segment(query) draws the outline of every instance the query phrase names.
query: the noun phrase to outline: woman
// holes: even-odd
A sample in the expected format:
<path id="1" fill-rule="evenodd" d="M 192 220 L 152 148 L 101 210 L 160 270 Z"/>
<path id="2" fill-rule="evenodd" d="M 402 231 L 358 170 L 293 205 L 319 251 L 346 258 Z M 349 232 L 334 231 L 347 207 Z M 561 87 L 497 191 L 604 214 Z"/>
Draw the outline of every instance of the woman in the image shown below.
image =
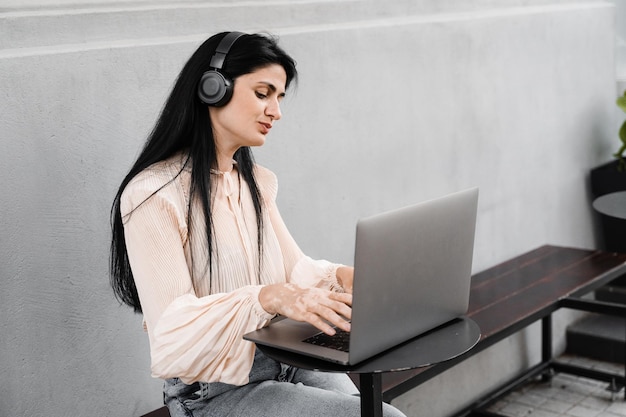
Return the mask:
<path id="1" fill-rule="evenodd" d="M 172 416 L 316 416 L 339 412 L 343 416 L 360 416 L 356 388 L 345 375 L 325 374 L 291 368 L 264 356 L 252 343 L 243 340 L 241 335 L 264 326 L 277 314 L 310 323 L 329 334 L 335 333 L 331 325 L 350 331 L 352 268 L 310 258 L 304 255 L 290 235 L 276 207 L 277 179 L 271 171 L 255 164 L 249 147 L 263 145 L 274 123 L 281 119 L 280 102 L 297 74 L 294 61 L 270 37 L 232 32 L 215 35 L 202 44 L 186 63 L 143 150 L 118 190 L 112 210 L 112 285 L 118 299 L 144 314 L 144 326 L 149 336 L 153 376 L 165 379 L 165 400 Z M 385 405 L 387 416 L 403 415 L 395 409 Z"/>

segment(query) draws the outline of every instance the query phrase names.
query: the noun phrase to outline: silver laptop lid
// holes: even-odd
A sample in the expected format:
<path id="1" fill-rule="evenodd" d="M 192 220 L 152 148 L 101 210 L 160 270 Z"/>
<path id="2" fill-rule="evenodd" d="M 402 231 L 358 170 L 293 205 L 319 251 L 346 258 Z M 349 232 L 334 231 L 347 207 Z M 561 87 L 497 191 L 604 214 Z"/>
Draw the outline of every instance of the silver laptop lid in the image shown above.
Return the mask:
<path id="1" fill-rule="evenodd" d="M 355 254 L 354 302 L 352 316 L 350 363 L 356 363 L 466 313 L 468 307 L 478 196 L 478 188 L 473 188 L 443 197 L 359 220 L 357 227 Z"/>

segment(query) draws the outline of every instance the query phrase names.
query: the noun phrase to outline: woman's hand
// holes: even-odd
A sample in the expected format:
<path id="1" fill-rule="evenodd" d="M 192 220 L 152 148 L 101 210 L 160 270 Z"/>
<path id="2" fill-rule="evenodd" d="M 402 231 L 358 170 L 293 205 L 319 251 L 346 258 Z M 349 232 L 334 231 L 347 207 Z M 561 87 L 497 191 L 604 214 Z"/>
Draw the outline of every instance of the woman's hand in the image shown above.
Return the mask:
<path id="1" fill-rule="evenodd" d="M 354 267 L 341 266 L 336 269 L 336 276 L 339 283 L 346 293 L 352 294 L 353 290 Z"/>
<path id="2" fill-rule="evenodd" d="M 293 284 L 288 283 L 268 285 L 262 288 L 259 294 L 259 301 L 264 309 L 269 313 L 282 315 L 298 321 L 308 322 L 322 331 L 330 335 L 336 334 L 331 324 L 345 331 L 350 331 L 350 324 L 347 320 L 351 318 L 352 295 L 348 293 L 338 293 L 318 288 L 303 288 Z"/>

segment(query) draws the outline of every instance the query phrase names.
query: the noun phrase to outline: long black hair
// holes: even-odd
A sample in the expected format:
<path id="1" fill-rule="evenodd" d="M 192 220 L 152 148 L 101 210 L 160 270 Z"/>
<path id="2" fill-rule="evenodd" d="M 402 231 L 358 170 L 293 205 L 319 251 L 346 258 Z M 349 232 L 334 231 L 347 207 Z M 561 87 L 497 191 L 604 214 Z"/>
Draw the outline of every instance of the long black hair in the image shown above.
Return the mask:
<path id="1" fill-rule="evenodd" d="M 110 251 L 110 279 L 116 298 L 134 309 L 138 314 L 142 311 L 131 269 L 126 248 L 122 215 L 120 210 L 121 196 L 128 183 L 139 173 L 154 163 L 164 160 L 180 151 L 186 153 L 187 157 L 180 174 L 186 165 L 191 165 L 191 177 L 188 221 L 191 221 L 191 202 L 195 198 L 199 199 L 206 227 L 206 236 L 202 237 L 208 240 L 208 264 L 210 272 L 213 251 L 211 203 L 211 168 L 216 168 L 217 158 L 212 126 L 207 105 L 201 102 L 197 94 L 198 83 L 203 73 L 209 69 L 209 63 L 219 43 L 228 31 L 212 36 L 199 46 L 183 67 L 156 123 L 135 163 L 123 180 L 115 196 L 111 211 L 112 241 Z M 233 80 L 240 76 L 272 64 L 280 64 L 286 72 L 286 87 L 298 77 L 294 60 L 278 46 L 276 38 L 257 34 L 240 36 L 230 50 L 221 71 Z M 241 147 L 234 155 L 240 174 L 250 188 L 257 219 L 259 257 L 261 256 L 262 216 L 261 196 L 254 175 L 254 161 L 250 147 Z"/>

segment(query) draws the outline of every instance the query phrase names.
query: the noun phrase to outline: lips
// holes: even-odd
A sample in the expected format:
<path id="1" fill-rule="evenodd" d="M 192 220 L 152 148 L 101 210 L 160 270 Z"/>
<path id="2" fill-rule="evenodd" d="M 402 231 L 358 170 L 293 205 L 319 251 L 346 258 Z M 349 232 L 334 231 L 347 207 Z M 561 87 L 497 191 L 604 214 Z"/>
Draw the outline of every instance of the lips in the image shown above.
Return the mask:
<path id="1" fill-rule="evenodd" d="M 271 123 L 259 122 L 259 125 L 260 123 L 262 133 L 267 134 L 270 130 L 272 128 L 272 124 Z"/>

